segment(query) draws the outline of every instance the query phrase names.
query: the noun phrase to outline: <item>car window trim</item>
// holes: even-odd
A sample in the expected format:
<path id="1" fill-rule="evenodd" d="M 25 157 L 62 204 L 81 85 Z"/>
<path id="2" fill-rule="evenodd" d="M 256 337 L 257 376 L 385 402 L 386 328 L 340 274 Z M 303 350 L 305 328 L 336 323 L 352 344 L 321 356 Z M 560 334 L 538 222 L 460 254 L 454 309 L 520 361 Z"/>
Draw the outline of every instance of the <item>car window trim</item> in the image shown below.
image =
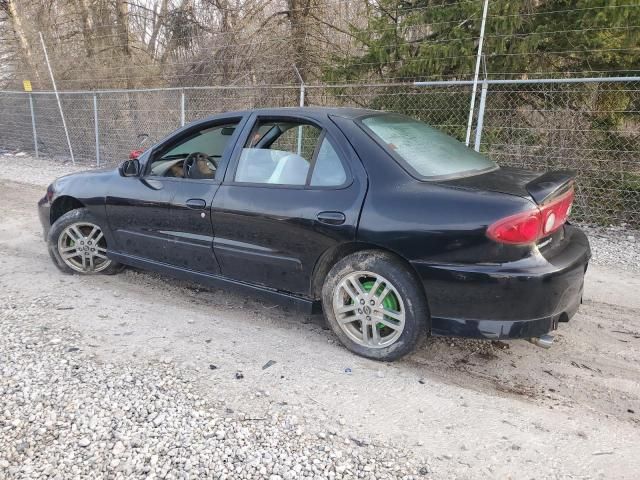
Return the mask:
<path id="1" fill-rule="evenodd" d="M 164 141 L 152 148 L 146 161 L 141 178 L 171 180 L 211 184 L 212 183 L 218 184 L 222 183 L 224 176 L 224 171 L 218 179 L 218 173 L 222 167 L 226 171 L 229 161 L 225 162 L 225 157 L 229 158 L 231 156 L 241 132 L 244 128 L 247 115 L 241 115 L 207 120 L 188 126 L 182 131 L 177 132 L 174 136 L 168 138 Z M 151 167 L 158 154 L 165 153 L 179 142 L 187 139 L 196 132 L 220 126 L 236 122 L 235 130 L 225 148 L 219 162 L 214 178 L 208 179 L 197 179 L 161 176 L 152 175 L 150 172 Z"/>
<path id="2" fill-rule="evenodd" d="M 479 170 L 469 170 L 458 173 L 452 174 L 432 176 L 426 176 L 422 175 L 416 170 L 398 154 L 387 147 L 379 136 L 363 123 L 363 119 L 387 115 L 389 112 L 382 112 L 378 113 L 368 114 L 353 119 L 354 123 L 386 153 L 402 168 L 412 177 L 417 180 L 423 182 L 438 182 L 475 176 L 491 172 L 500 169 L 499 165 L 485 169 Z M 413 117 L 406 117 L 411 119 Z"/>
<path id="3" fill-rule="evenodd" d="M 350 168 L 344 158 L 344 152 L 328 129 L 315 119 L 304 116 L 262 114 L 254 112 L 248 117 L 242 133 L 242 137 L 237 140 L 222 183 L 226 185 L 268 188 L 278 188 L 304 190 L 340 190 L 349 187 L 353 182 L 353 176 Z M 309 124 L 319 128 L 321 132 L 311 160 L 308 174 L 304 185 L 271 184 L 256 182 L 239 182 L 234 179 L 242 152 L 258 122 L 270 120 L 275 121 L 286 121 Z M 330 142 L 345 173 L 346 180 L 343 184 L 335 186 L 311 186 L 310 182 L 315 166 L 316 161 L 322 142 L 326 137 Z"/>
<path id="4" fill-rule="evenodd" d="M 315 169 L 317 159 L 322 143 L 326 137 L 326 128 L 323 127 L 321 131 L 311 159 L 308 174 L 307 172 L 307 177 L 305 181 L 305 186 L 310 187 L 311 178 Z"/>

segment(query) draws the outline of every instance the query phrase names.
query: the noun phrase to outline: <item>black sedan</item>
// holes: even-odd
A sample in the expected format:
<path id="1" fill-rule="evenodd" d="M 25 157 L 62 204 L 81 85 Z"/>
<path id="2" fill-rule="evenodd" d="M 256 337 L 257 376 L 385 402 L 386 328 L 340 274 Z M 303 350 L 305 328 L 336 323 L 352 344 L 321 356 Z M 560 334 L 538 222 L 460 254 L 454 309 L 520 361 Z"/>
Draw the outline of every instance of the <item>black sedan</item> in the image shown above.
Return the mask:
<path id="1" fill-rule="evenodd" d="M 409 352 L 429 334 L 494 339 L 527 338 L 542 344 L 553 339 L 546 334 L 574 315 L 581 301 L 590 248 L 585 234 L 567 221 L 574 197 L 574 179 L 570 172 L 541 173 L 502 167 L 428 125 L 401 115 L 361 109 L 288 108 L 224 113 L 187 125 L 117 169 L 79 173 L 56 179 L 39 203 L 39 212 L 52 260 L 64 272 L 86 274 L 115 273 L 127 264 L 218 287 L 234 287 L 294 305 L 310 313 L 323 311 L 332 329 L 349 350 L 372 359 L 393 360 Z"/>

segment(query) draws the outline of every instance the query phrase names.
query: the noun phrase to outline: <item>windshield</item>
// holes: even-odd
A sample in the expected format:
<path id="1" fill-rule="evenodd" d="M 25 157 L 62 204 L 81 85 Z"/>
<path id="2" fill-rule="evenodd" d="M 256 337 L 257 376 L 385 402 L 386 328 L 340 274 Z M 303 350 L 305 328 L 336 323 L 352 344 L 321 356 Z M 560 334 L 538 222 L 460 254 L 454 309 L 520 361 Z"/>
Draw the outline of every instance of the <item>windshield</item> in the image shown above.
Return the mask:
<path id="1" fill-rule="evenodd" d="M 361 122 L 374 136 L 379 143 L 395 158 L 405 165 L 417 176 L 430 179 L 466 176 L 485 172 L 497 168 L 496 164 L 484 156 L 466 146 L 455 139 L 421 122 L 399 114 L 383 114 L 366 117 Z"/>

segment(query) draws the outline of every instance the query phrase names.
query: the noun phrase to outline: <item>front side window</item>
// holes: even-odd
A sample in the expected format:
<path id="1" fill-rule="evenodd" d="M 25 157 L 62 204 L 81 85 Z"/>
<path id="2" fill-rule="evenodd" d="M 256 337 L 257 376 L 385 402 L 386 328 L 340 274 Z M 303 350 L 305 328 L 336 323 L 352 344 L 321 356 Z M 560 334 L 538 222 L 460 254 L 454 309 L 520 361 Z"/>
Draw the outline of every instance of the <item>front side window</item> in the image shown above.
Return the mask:
<path id="1" fill-rule="evenodd" d="M 218 125 L 193 132 L 175 144 L 170 146 L 153 159 L 150 169 L 151 175 L 156 176 L 193 179 L 210 179 L 214 178 L 220 160 L 235 130 L 237 123 Z"/>
<path id="2" fill-rule="evenodd" d="M 362 124 L 373 134 L 375 138 L 393 157 L 398 159 L 419 177 L 429 179 L 459 177 L 477 174 L 496 169 L 497 165 L 486 157 L 471 149 L 455 139 L 424 123 L 402 115 L 394 114 L 382 114 L 367 117 L 361 120 Z"/>
<path id="3" fill-rule="evenodd" d="M 235 182 L 293 186 L 341 186 L 346 180 L 346 174 L 336 152 L 319 127 L 307 123 L 266 121 L 256 124 L 240 156 L 235 176 Z M 311 179 L 309 183 L 310 171 Z"/>

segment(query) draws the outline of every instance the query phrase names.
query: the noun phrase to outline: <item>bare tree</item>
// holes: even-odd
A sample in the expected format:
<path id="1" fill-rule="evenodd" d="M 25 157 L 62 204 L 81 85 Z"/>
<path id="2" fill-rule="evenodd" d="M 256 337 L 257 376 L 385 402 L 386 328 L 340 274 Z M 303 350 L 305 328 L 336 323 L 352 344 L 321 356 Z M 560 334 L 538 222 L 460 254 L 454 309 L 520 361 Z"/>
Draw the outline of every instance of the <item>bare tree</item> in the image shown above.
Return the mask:
<path id="1" fill-rule="evenodd" d="M 131 56 L 129 45 L 128 6 L 128 2 L 125 0 L 116 0 L 116 10 L 117 26 L 119 46 L 123 54 L 128 57 Z"/>
<path id="2" fill-rule="evenodd" d="M 27 65 L 28 71 L 32 73 L 39 84 L 40 82 L 40 77 L 34 62 L 34 57 L 29 39 L 27 37 L 20 14 L 17 9 L 15 0 L 0 0 L 0 8 L 7 15 L 15 36 L 20 46 L 22 56 Z"/>
<path id="3" fill-rule="evenodd" d="M 147 50 L 151 56 L 154 56 L 156 51 L 156 45 L 160 31 L 165 21 L 167 16 L 168 0 L 161 0 L 160 9 L 159 14 L 157 11 L 157 3 L 154 8 L 153 13 L 153 26 L 151 35 L 149 41 L 147 45 Z"/>
<path id="4" fill-rule="evenodd" d="M 93 40 L 92 36 L 93 22 L 90 9 L 89 2 L 88 0 L 74 0 L 76 10 L 80 19 L 84 44 L 87 57 L 93 57 L 94 52 L 93 49 Z"/>
<path id="5" fill-rule="evenodd" d="M 40 54 L 36 32 L 41 31 L 45 37 L 60 88 L 112 88 L 173 85 L 214 85 L 274 83 L 292 83 L 297 81 L 293 68 L 294 63 L 306 82 L 311 81 L 322 73 L 323 60 L 332 50 L 346 49 L 345 35 L 337 36 L 336 32 L 347 29 L 345 14 L 351 11 L 345 4 L 363 4 L 367 1 L 339 2 L 328 0 L 32 0 L 26 3 L 16 0 L 0 0 L 0 6 L 10 27 L 12 56 L 20 55 L 23 70 L 36 73 Z"/>
<path id="6" fill-rule="evenodd" d="M 318 0 L 287 0 L 288 8 L 287 14 L 290 26 L 292 43 L 295 53 L 295 63 L 304 82 L 306 82 L 310 73 L 310 54 L 309 41 L 311 25 L 310 13 L 313 8 L 318 6 Z"/>

